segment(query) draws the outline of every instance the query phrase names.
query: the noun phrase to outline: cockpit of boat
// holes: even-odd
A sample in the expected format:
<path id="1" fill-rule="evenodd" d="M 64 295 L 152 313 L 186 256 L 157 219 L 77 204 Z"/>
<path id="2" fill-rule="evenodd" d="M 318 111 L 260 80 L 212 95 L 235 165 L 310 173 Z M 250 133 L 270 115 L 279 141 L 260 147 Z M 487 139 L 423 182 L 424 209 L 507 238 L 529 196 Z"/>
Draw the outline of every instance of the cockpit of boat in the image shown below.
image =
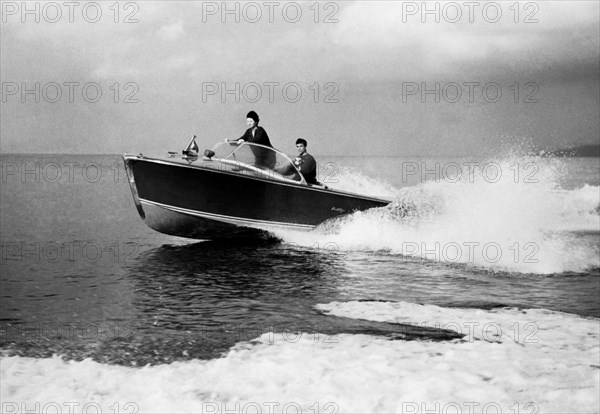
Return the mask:
<path id="1" fill-rule="evenodd" d="M 285 154 L 274 148 L 258 144 L 246 142 L 239 144 L 234 141 L 232 142 L 222 142 L 218 143 L 210 150 L 205 150 L 202 162 L 202 166 L 212 168 L 217 166 L 222 170 L 246 174 L 258 177 L 291 182 L 307 185 L 306 180 L 290 158 Z"/>

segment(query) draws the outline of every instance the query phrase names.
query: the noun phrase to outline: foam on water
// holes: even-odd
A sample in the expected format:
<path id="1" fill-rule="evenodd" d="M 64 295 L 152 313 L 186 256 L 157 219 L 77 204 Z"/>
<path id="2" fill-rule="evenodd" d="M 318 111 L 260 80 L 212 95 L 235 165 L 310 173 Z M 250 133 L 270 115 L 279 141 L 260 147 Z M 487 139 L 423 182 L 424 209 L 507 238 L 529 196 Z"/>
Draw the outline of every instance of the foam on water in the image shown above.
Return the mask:
<path id="1" fill-rule="evenodd" d="M 413 186 L 395 189 L 388 184 L 372 179 L 360 174 L 349 173 L 340 175 L 340 188 L 368 194 L 390 197 L 392 191 L 395 202 L 388 207 L 355 213 L 344 218 L 327 222 L 312 232 L 302 233 L 287 231 L 275 233 L 285 241 L 309 247 L 335 246 L 339 250 L 387 251 L 392 253 L 445 262 L 467 263 L 491 269 L 527 273 L 558 273 L 568 271 L 582 271 L 600 266 L 598 236 L 600 229 L 600 187 L 589 185 L 569 190 L 559 187 L 564 167 L 560 159 L 524 157 L 490 161 L 484 165 L 495 165 L 492 170 L 474 167 L 470 172 L 459 177 L 443 177 Z M 527 175 L 521 169 L 518 175 L 514 165 L 531 167 Z"/>
<path id="2" fill-rule="evenodd" d="M 77 403 L 79 407 L 92 403 L 110 413 L 116 402 L 123 413 L 126 402 L 135 404 L 140 412 L 293 412 L 337 412 L 542 412 L 546 413 L 579 412 L 599 412 L 599 321 L 552 311 L 504 309 L 489 311 L 474 309 L 451 309 L 428 305 L 382 302 L 335 302 L 316 306 L 320 311 L 346 317 L 413 324 L 457 330 L 467 334 L 463 340 L 443 342 L 389 340 L 365 335 L 339 335 L 327 337 L 302 334 L 291 337 L 268 333 L 250 342 L 239 343 L 220 359 L 205 361 L 198 360 L 138 368 L 112 366 L 91 361 L 65 362 L 59 358 L 41 359 L 14 357 L 2 357 L 0 389 L 5 412 L 24 403 L 30 410 L 38 402 L 41 409 L 51 403 Z"/>
<path id="3" fill-rule="evenodd" d="M 345 191 L 353 193 L 369 195 L 376 197 L 380 197 L 390 199 L 394 199 L 398 191 L 394 186 L 382 179 L 376 179 L 364 174 L 361 170 L 354 168 L 345 168 L 339 170 L 335 177 L 335 183 L 330 185 L 337 190 Z"/>

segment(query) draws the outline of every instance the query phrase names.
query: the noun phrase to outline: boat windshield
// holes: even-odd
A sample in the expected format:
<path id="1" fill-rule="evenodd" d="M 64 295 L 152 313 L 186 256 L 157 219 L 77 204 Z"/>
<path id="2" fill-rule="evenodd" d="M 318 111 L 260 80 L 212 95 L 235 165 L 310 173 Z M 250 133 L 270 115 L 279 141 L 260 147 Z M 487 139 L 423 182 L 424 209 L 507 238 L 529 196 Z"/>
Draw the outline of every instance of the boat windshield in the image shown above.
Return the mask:
<path id="1" fill-rule="evenodd" d="M 245 142 L 241 144 L 220 142 L 216 144 L 212 149 L 215 153 L 214 158 L 246 165 L 262 170 L 271 171 L 280 174 L 285 178 L 300 182 L 305 181 L 302 175 L 288 156 L 273 148 L 258 144 Z"/>

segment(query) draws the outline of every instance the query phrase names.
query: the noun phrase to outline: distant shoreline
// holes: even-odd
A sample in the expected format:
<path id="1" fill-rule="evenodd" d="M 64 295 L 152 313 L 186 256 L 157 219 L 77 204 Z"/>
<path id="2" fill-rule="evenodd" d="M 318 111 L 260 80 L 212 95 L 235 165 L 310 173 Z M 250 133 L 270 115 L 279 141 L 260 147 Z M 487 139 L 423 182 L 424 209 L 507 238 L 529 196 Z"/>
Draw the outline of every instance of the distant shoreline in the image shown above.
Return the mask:
<path id="1" fill-rule="evenodd" d="M 589 145 L 584 145 L 570 148 L 553 150 L 545 152 L 540 152 L 540 156 L 548 156 L 571 157 L 600 157 L 600 144 L 591 144 Z"/>
<path id="2" fill-rule="evenodd" d="M 600 144 L 588 144 L 567 148 L 548 150 L 538 150 L 532 153 L 542 157 L 549 157 L 553 156 L 560 157 L 571 157 L 600 158 Z M 0 156 L 88 156 L 111 156 L 120 157 L 124 154 L 98 153 L 52 153 L 42 152 L 38 153 L 32 152 L 28 153 L 14 152 L 0 152 Z M 433 156 L 405 155 L 396 156 L 390 155 L 371 155 L 367 156 L 361 155 L 344 155 L 340 157 L 347 158 L 394 158 L 404 156 L 418 158 L 427 158 Z M 341 155 L 323 154 L 316 155 L 321 158 L 336 157 Z M 449 158 L 461 158 L 461 155 L 456 155 Z"/>

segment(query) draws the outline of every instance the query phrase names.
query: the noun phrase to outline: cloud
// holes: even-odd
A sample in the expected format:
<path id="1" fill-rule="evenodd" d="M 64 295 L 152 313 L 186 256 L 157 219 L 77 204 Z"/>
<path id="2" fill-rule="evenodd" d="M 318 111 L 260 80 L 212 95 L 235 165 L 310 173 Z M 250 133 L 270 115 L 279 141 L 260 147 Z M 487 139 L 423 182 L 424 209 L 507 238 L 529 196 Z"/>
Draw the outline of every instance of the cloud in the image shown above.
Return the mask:
<path id="1" fill-rule="evenodd" d="M 182 37 L 184 33 L 183 21 L 179 20 L 177 22 L 163 26 L 158 30 L 157 34 L 162 40 L 169 41 L 176 40 Z"/>
<path id="2" fill-rule="evenodd" d="M 597 2 L 472 2 L 478 5 L 471 10 L 462 2 L 375 2 L 355 2 L 342 9 L 338 24 L 330 34 L 332 43 L 347 50 L 345 65 L 349 60 L 368 62 L 369 66 L 377 67 L 378 71 L 365 71 L 367 78 L 385 75 L 393 78 L 423 73 L 437 75 L 453 73 L 453 68 L 469 63 L 473 67 L 495 65 L 544 70 L 549 64 L 598 60 L 598 20 L 599 6 Z"/>
<path id="3" fill-rule="evenodd" d="M 352 135 L 364 128 L 366 133 L 397 139 L 398 130 L 406 136 L 432 137 L 457 125 L 458 121 L 446 121 L 440 108 L 422 106 L 419 100 L 412 106 L 400 104 L 401 82 L 504 81 L 504 85 L 534 81 L 540 84 L 540 104 L 527 107 L 526 115 L 543 126 L 536 130 L 539 135 L 564 133 L 597 136 L 599 39 L 598 34 L 599 2 L 519 2 L 519 22 L 515 23 L 511 8 L 516 2 L 495 2 L 503 7 L 501 21 L 493 24 L 481 18 L 469 23 L 466 8 L 461 22 L 433 21 L 434 16 L 407 15 L 407 4 L 422 7 L 423 2 L 338 2 L 337 23 L 315 23 L 310 2 L 302 3 L 305 13 L 302 21 L 292 24 L 281 18 L 281 5 L 271 24 L 265 14 L 260 22 L 223 23 L 217 14 L 203 23 L 201 2 L 180 2 L 154 1 L 121 3 L 121 21 L 132 11 L 123 9 L 125 4 L 139 4 L 135 24 L 115 23 L 111 2 L 100 2 L 104 12 L 102 21 L 92 24 L 78 17 L 74 23 L 21 22 L 19 16 L 8 16 L 8 23 L 0 25 L 1 76 L 3 80 L 17 82 L 77 82 L 102 81 L 103 86 L 135 82 L 139 87 L 140 105 L 110 105 L 111 116 L 101 117 L 84 102 L 76 102 L 68 107 L 86 114 L 84 120 L 71 130 L 81 133 L 87 124 L 101 124 L 115 118 L 113 112 L 130 121 L 130 112 L 138 111 L 136 121 L 119 123 L 124 135 L 132 124 L 139 128 L 138 140 L 143 141 L 142 132 L 169 134 L 176 115 L 180 126 L 196 122 L 194 111 L 202 111 L 206 118 L 229 119 L 227 113 L 241 113 L 247 109 L 248 101 L 222 103 L 218 98 L 203 105 L 201 93 L 203 82 L 213 82 L 231 88 L 235 83 L 298 82 L 305 88 L 302 104 L 274 105 L 264 99 L 256 105 L 257 110 L 270 113 L 273 130 L 287 131 L 298 120 L 313 116 L 314 132 L 322 130 L 331 136 Z M 48 111 L 58 105 L 27 107 L 14 102 L 3 106 L 3 138 L 11 136 L 16 149 L 20 135 L 37 136 L 31 123 L 16 121 L 33 117 L 41 109 Z M 457 135 L 464 130 L 475 140 L 487 132 L 487 124 L 498 119 L 498 131 L 508 126 L 520 127 L 499 109 L 500 105 L 481 107 L 502 112 L 487 118 L 458 110 L 460 105 L 454 105 L 455 120 L 473 119 L 473 123 L 455 128 Z M 326 82 L 334 82 L 339 88 L 340 105 L 312 106 L 313 89 L 306 88 L 317 83 L 321 86 L 321 101 L 328 90 L 322 90 Z M 71 115 L 49 112 L 46 117 L 57 125 L 69 122 Z M 216 135 L 229 136 L 225 121 Z M 537 23 L 522 23 L 533 11 Z M 570 86 L 550 95 L 555 84 Z M 449 3 L 429 2 L 428 7 L 438 3 L 441 11 Z M 109 134 L 105 128 L 97 127 L 98 136 Z M 586 92 L 590 95 L 584 103 L 581 98 Z M 567 114 L 582 114 L 577 120 Z"/>
<path id="4" fill-rule="evenodd" d="M 183 54 L 177 55 L 171 57 L 166 60 L 164 67 L 168 70 L 180 69 L 187 68 L 191 66 L 195 63 L 197 58 L 194 53 L 187 53 Z"/>

